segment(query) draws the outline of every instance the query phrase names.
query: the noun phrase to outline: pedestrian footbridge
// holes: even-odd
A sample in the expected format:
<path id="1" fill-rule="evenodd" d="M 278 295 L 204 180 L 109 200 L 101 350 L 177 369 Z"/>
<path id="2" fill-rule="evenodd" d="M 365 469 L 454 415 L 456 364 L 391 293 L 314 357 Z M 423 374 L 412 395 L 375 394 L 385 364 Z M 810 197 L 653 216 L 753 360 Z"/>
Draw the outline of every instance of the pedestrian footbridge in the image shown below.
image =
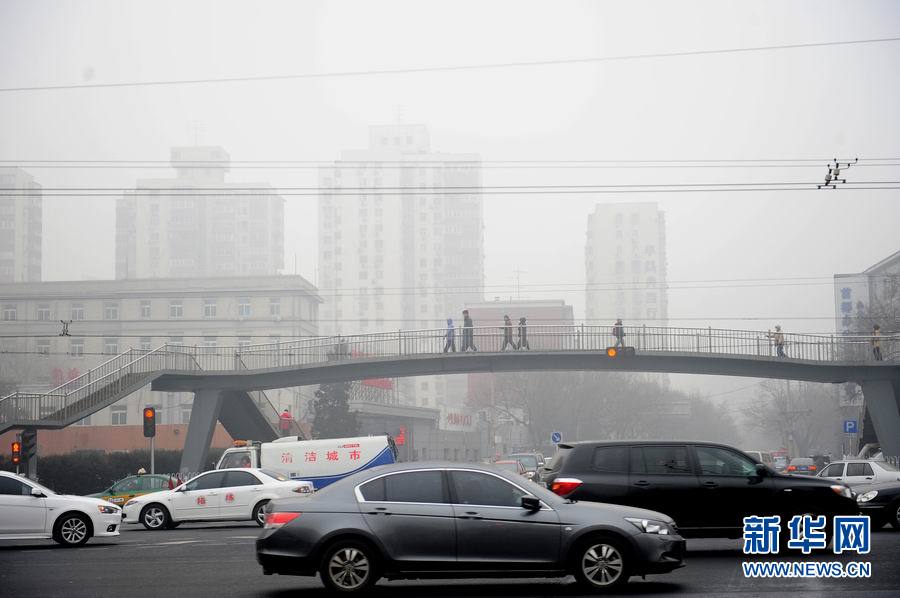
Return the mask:
<path id="1" fill-rule="evenodd" d="M 876 432 L 887 454 L 900 455 L 900 335 L 878 337 L 885 361 L 874 361 L 871 336 L 785 334 L 784 357 L 777 356 L 772 337 L 767 332 L 705 328 L 625 327 L 624 348 L 610 351 L 617 343 L 610 326 L 529 326 L 527 348 L 501 350 L 504 335 L 502 327 L 478 327 L 471 330 L 476 351 L 459 352 L 464 331 L 456 330 L 456 352 L 445 352 L 446 329 L 412 330 L 360 335 L 306 338 L 284 342 L 235 347 L 199 347 L 167 344 L 154 350 L 131 349 L 66 384 L 43 393 L 16 393 L 0 399 L 0 433 L 11 428 L 63 428 L 121 399 L 150 383 L 153 390 L 196 393 L 185 451 L 208 447 L 215 421 L 220 421 L 234 437 L 268 440 L 277 436 L 277 413 L 263 392 L 268 389 L 366 379 L 466 373 L 529 371 L 618 371 L 684 373 L 787 379 L 829 383 L 855 382 L 862 386 Z"/>

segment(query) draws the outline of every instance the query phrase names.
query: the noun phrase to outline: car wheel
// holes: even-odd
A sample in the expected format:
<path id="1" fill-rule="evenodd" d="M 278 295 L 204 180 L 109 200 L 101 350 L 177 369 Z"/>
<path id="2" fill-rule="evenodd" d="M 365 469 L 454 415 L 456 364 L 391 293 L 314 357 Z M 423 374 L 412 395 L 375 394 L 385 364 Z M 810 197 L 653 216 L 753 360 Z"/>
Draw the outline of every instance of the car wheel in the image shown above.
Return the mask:
<path id="1" fill-rule="evenodd" d="M 54 527 L 53 539 L 57 542 L 64 546 L 71 547 L 83 545 L 91 537 L 90 524 L 84 515 L 73 513 L 64 515 L 57 521 Z"/>
<path id="2" fill-rule="evenodd" d="M 628 581 L 631 567 L 630 555 L 625 548 L 624 543 L 617 539 L 606 537 L 595 537 L 581 543 L 574 554 L 573 565 L 573 574 L 578 582 L 594 590 L 607 590 L 619 587 Z"/>
<path id="3" fill-rule="evenodd" d="M 320 573 L 323 584 L 331 591 L 347 594 L 364 592 L 376 582 L 378 577 L 375 551 L 367 545 L 360 542 L 351 541 L 337 542 L 326 551 L 320 567 Z"/>
<path id="4" fill-rule="evenodd" d="M 258 526 L 262 527 L 265 523 L 265 517 L 266 515 L 264 510 L 266 505 L 269 501 L 267 500 L 263 500 L 256 504 L 252 512 L 252 519 L 256 522 Z"/>
<path id="5" fill-rule="evenodd" d="M 168 512 L 165 507 L 157 503 L 153 503 L 144 507 L 140 514 L 140 521 L 146 529 L 154 531 L 168 528 L 171 519 Z"/>

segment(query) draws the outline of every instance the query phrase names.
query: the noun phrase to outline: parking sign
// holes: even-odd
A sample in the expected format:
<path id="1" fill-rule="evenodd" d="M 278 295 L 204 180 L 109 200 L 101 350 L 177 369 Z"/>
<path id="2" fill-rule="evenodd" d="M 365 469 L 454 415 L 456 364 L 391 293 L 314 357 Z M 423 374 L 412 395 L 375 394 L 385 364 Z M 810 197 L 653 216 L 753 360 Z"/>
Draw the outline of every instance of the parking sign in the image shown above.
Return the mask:
<path id="1" fill-rule="evenodd" d="M 857 420 L 844 420 L 843 425 L 843 430 L 845 434 L 854 434 L 858 433 L 858 424 Z"/>
<path id="2" fill-rule="evenodd" d="M 555 444 L 559 444 L 562 440 L 562 436 L 561 432 L 555 431 L 551 433 L 551 442 Z"/>

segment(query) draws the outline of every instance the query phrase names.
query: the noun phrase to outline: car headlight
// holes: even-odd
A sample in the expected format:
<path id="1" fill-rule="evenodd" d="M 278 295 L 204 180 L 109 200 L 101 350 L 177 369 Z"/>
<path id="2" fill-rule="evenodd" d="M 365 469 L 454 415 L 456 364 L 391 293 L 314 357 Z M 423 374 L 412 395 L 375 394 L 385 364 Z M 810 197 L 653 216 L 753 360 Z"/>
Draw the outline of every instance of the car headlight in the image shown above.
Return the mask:
<path id="1" fill-rule="evenodd" d="M 124 507 L 128 508 L 127 507 L 137 504 L 138 501 L 134 499 L 132 499 L 125 503 Z"/>
<path id="2" fill-rule="evenodd" d="M 858 503 L 863 503 L 868 502 L 875 498 L 878 494 L 878 490 L 872 490 L 859 495 L 856 499 Z"/>
<path id="3" fill-rule="evenodd" d="M 830 489 L 841 496 L 847 498 L 853 498 L 852 492 L 849 487 L 842 485 L 831 485 Z"/>
<path id="4" fill-rule="evenodd" d="M 668 535 L 674 533 L 670 525 L 662 521 L 636 518 L 624 518 L 634 525 L 640 530 L 645 533 L 661 535 Z"/>
<path id="5" fill-rule="evenodd" d="M 118 512 L 119 510 L 117 507 L 113 506 L 102 505 L 98 505 L 98 509 L 100 513 L 107 514 L 113 514 Z"/>

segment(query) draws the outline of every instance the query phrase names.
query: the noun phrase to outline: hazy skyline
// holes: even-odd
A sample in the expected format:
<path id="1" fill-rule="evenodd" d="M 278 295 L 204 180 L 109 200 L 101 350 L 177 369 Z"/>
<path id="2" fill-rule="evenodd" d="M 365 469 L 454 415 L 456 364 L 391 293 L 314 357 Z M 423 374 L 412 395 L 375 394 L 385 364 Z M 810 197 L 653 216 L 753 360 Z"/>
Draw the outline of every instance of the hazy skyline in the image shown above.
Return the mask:
<path id="1" fill-rule="evenodd" d="M 819 168 L 485 169 L 484 185 L 810 181 L 808 192 L 485 196 L 485 298 L 516 296 L 514 270 L 522 270 L 522 285 L 569 284 L 571 291 L 547 293 L 523 285 L 522 298 L 562 298 L 574 306 L 577 321 L 584 317 L 584 251 L 587 216 L 597 202 L 656 201 L 666 214 L 670 321 L 673 325 L 767 329 L 779 322 L 789 331 L 833 331 L 833 273 L 860 271 L 896 251 L 900 206 L 895 191 L 815 191 L 830 157 L 897 158 L 900 127 L 896 73 L 900 64 L 900 42 L 480 70 L 162 86 L 0 92 L 0 159 L 167 160 L 172 145 L 222 145 L 235 160 L 337 160 L 340 150 L 366 147 L 368 126 L 400 121 L 428 125 L 434 151 L 478 153 L 486 160 L 626 160 L 823 158 Z M 0 1 L 0 88 L 41 85 L 146 81 L 352 71 L 581 58 L 886 38 L 900 33 L 900 8 L 895 2 L 827 2 L 563 3 L 275 2 L 254 5 L 236 2 L 24 2 Z M 114 277 L 114 199 L 48 198 L 44 200 L 44 278 L 49 280 Z M 285 211 L 285 271 L 316 280 L 316 198 L 288 196 Z M 133 186 L 138 178 L 172 174 L 166 170 L 28 168 L 43 186 Z M 233 169 L 229 181 L 266 181 L 276 186 L 315 185 L 315 170 Z M 678 282 L 745 279 L 775 279 L 768 286 L 687 289 Z M 846 174 L 855 180 L 891 180 L 893 169 L 856 168 Z"/>

